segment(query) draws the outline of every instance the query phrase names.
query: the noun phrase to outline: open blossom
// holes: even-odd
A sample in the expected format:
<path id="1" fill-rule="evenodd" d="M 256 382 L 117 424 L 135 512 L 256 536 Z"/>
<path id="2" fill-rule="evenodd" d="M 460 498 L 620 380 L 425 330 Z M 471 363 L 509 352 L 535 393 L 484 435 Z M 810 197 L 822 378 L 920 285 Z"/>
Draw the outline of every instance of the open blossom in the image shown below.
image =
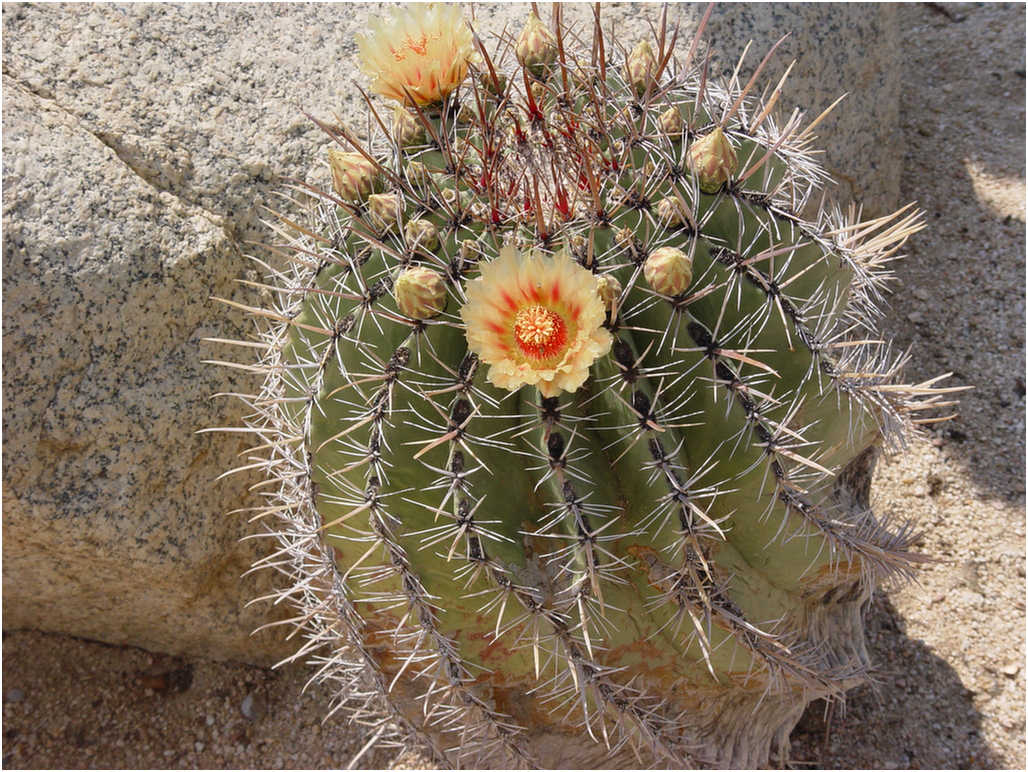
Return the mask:
<path id="1" fill-rule="evenodd" d="M 357 36 L 361 70 L 373 80 L 372 88 L 379 94 L 408 105 L 414 103 L 422 107 L 441 103 L 465 78 L 473 51 L 471 31 L 464 22 L 459 8 L 455 6 L 432 4 L 405 7 L 385 20 L 372 17 L 367 34 Z"/>
<path id="2" fill-rule="evenodd" d="M 595 360 L 609 351 L 612 341 L 611 333 L 602 326 L 605 319 L 605 309 L 598 293 L 596 278 L 564 253 L 549 257 L 536 253 L 523 254 L 513 247 L 504 247 L 498 258 L 482 265 L 482 276 L 467 285 L 467 302 L 461 310 L 469 346 L 489 368 L 487 379 L 497 387 L 513 391 L 525 385 L 536 385 L 544 397 L 556 397 L 563 391 L 574 392 L 584 383 Z"/>

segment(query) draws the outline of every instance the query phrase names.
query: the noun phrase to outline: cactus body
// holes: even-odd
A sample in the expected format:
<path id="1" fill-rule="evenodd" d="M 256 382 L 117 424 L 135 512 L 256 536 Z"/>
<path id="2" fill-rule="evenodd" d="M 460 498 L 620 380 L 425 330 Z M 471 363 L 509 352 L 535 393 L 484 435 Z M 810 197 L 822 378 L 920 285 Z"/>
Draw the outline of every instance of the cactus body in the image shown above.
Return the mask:
<path id="1" fill-rule="evenodd" d="M 864 225 L 821 201 L 822 172 L 809 155 L 810 130 L 795 117 L 783 125 L 734 81 L 714 83 L 694 61 L 674 61 L 668 35 L 621 55 L 608 43 L 583 50 L 564 34 L 558 15 L 553 27 L 525 38 L 545 42 L 547 68 L 484 56 L 460 88 L 433 106 L 408 99 L 408 116 L 379 125 L 402 125 L 364 143 L 326 126 L 343 151 L 361 153 L 361 191 L 384 190 L 366 200 L 316 189 L 306 204 L 310 217 L 291 237 L 286 268 L 270 269 L 275 308 L 250 310 L 271 321 L 260 341 L 264 390 L 251 398 L 250 429 L 263 438 L 252 462 L 269 475 L 264 493 L 281 548 L 265 562 L 292 578 L 280 595 L 297 602 L 308 641 L 299 654 L 316 662 L 320 678 L 338 680 L 340 703 L 413 733 L 449 762 L 508 765 L 765 765 L 813 698 L 841 698 L 869 669 L 860 612 L 883 578 L 908 575 L 915 560 L 908 527 L 889 528 L 869 508 L 868 485 L 878 448 L 900 442 L 914 411 L 939 404 L 933 384 L 897 385 L 901 362 L 872 330 L 886 263 L 920 222 L 908 211 Z M 481 352 L 470 303 L 515 289 L 488 285 L 488 267 L 503 253 L 554 276 L 498 335 L 523 347 L 510 367 L 551 367 L 584 322 L 542 290 L 573 285 L 594 298 L 585 382 L 559 374 L 519 387 Z"/>

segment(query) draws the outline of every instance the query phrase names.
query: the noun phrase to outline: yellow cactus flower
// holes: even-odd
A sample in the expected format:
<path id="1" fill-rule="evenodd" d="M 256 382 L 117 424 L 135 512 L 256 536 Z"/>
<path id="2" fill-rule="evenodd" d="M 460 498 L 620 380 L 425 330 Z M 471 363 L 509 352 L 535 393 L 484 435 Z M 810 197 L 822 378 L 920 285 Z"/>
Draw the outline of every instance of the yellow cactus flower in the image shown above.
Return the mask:
<path id="1" fill-rule="evenodd" d="M 373 17 L 369 23 L 369 33 L 357 37 L 361 70 L 373 81 L 372 88 L 381 95 L 408 105 L 415 104 L 422 107 L 439 104 L 464 81 L 473 52 L 471 31 L 463 20 L 459 6 L 430 4 L 422 6 L 406 6 L 384 20 Z"/>
<path id="2" fill-rule="evenodd" d="M 496 386 L 512 391 L 526 385 L 535 385 L 544 397 L 556 397 L 563 391 L 573 392 L 582 386 L 594 361 L 608 352 L 612 343 L 612 335 L 604 328 L 605 310 L 594 275 L 574 262 L 563 252 L 551 258 L 537 253 L 522 253 L 512 246 L 502 248 L 499 258 L 482 265 L 481 278 L 467 284 L 467 302 L 461 310 L 469 347 L 489 368 L 487 379 Z"/>

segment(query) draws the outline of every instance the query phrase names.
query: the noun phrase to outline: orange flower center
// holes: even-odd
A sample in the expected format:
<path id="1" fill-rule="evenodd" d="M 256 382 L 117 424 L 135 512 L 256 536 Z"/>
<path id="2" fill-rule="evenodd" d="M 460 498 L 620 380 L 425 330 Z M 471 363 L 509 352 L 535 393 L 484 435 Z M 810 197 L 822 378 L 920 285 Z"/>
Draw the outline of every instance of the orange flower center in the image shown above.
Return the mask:
<path id="1" fill-rule="evenodd" d="M 405 60 L 410 52 L 412 52 L 420 56 L 426 56 L 429 39 L 428 34 L 422 33 L 418 39 L 416 40 L 409 35 L 406 36 L 403 48 L 398 49 L 390 47 L 390 50 L 397 62 L 401 62 Z M 435 40 L 441 36 L 436 34 L 430 39 Z"/>
<path id="2" fill-rule="evenodd" d="M 522 353 L 531 358 L 539 360 L 546 359 L 559 352 L 567 341 L 567 329 L 562 317 L 538 304 L 522 308 L 516 313 L 514 321 L 514 337 Z"/>

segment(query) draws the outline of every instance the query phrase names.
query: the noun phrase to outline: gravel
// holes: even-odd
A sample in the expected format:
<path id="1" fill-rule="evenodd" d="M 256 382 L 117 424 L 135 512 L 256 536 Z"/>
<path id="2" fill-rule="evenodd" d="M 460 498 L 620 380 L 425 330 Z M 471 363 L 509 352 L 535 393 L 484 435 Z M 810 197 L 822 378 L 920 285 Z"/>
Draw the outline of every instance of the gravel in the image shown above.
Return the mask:
<path id="1" fill-rule="evenodd" d="M 879 512 L 913 518 L 924 531 L 920 549 L 938 559 L 921 570 L 918 583 L 892 589 L 875 598 L 868 622 L 869 647 L 878 666 L 874 686 L 853 691 L 844 708 L 814 704 L 793 734 L 792 765 L 798 768 L 1025 768 L 1025 323 L 1024 312 L 1025 240 L 1025 9 L 1023 5 L 911 4 L 899 8 L 908 60 L 904 86 L 906 159 L 903 196 L 925 208 L 931 228 L 912 239 L 907 260 L 896 266 L 899 281 L 885 325 L 898 345 L 915 349 L 907 377 L 920 381 L 953 370 L 953 384 L 976 387 L 961 398 L 960 417 L 927 433 L 926 440 L 880 465 L 875 487 Z M 27 631 L 5 634 L 3 642 L 3 765 L 8 768 L 106 767 L 111 768 L 344 768 L 369 739 L 361 728 L 337 720 L 321 725 L 330 695 L 323 686 L 302 690 L 309 673 L 299 666 L 273 670 L 200 660 L 184 660 L 60 636 Z M 376 747 L 360 758 L 360 767 L 426 767 L 425 759 L 408 750 Z"/>

